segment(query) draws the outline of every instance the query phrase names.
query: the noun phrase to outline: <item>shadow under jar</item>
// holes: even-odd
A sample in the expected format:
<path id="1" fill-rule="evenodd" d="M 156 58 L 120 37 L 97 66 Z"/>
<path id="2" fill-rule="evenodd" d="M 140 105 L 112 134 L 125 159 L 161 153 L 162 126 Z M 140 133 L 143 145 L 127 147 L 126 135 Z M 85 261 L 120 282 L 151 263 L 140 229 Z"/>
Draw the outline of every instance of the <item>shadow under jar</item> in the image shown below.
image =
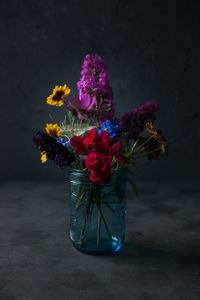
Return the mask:
<path id="1" fill-rule="evenodd" d="M 82 252 L 89 254 L 107 254 L 119 251 L 123 245 L 125 236 L 126 196 L 125 198 L 127 177 L 125 168 L 122 168 L 113 172 L 111 180 L 108 184 L 95 183 L 89 179 L 90 175 L 88 172 L 71 168 L 69 172 L 70 184 L 70 237 L 75 247 Z"/>

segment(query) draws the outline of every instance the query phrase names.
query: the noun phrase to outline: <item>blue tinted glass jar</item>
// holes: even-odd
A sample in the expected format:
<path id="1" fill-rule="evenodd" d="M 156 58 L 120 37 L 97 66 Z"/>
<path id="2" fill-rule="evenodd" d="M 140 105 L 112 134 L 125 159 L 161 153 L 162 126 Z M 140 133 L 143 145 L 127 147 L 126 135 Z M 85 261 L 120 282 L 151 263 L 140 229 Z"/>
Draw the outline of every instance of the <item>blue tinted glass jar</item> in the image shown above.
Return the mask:
<path id="1" fill-rule="evenodd" d="M 85 253 L 92 254 L 107 254 L 119 251 L 123 245 L 125 236 L 126 196 L 125 198 L 126 186 L 126 170 L 123 168 L 113 172 L 111 181 L 107 184 L 94 183 L 89 178 L 89 173 L 71 168 L 69 173 L 70 183 L 70 208 L 71 212 L 70 219 L 70 236 L 74 246 L 79 250 Z"/>

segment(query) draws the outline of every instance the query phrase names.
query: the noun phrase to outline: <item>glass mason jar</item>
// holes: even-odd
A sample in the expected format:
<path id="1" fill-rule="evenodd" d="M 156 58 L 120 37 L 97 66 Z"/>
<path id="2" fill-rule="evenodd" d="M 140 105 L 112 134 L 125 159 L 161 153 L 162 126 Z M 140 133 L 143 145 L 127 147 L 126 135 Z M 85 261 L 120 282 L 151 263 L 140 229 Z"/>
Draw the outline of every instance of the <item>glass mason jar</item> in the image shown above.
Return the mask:
<path id="1" fill-rule="evenodd" d="M 113 172 L 111 180 L 108 184 L 95 183 L 89 179 L 90 174 L 81 170 L 73 169 L 71 168 L 69 172 L 70 186 L 70 208 L 71 212 L 70 219 L 70 237 L 75 247 L 82 252 L 90 254 L 107 254 L 119 251 L 123 245 L 125 236 L 126 196 L 125 198 L 126 186 L 126 169 L 122 168 Z"/>

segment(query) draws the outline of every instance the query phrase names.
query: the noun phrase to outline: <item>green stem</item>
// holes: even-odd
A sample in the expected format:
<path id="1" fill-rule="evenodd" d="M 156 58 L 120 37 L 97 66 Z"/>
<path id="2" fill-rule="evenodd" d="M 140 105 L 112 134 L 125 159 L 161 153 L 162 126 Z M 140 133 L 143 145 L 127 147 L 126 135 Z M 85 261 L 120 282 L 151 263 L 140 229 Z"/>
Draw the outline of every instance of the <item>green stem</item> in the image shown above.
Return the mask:
<path id="1" fill-rule="evenodd" d="M 131 156 L 133 152 L 137 145 L 138 141 L 139 140 L 136 140 L 132 147 L 130 153 L 131 151 Z"/>
<path id="2" fill-rule="evenodd" d="M 104 202 L 109 209 L 114 213 L 115 213 L 115 210 L 109 205 L 110 203 L 109 204 Z"/>
<path id="3" fill-rule="evenodd" d="M 143 157 L 144 157 L 159 150 L 163 150 L 161 149 L 163 148 L 160 147 L 156 148 L 148 152 L 147 152 L 144 154 L 144 152 L 140 152 L 143 153 L 143 155 L 139 155 L 133 159 L 137 159 Z"/>
<path id="4" fill-rule="evenodd" d="M 86 214 L 84 219 L 82 225 L 80 236 L 80 246 L 81 248 L 84 247 L 84 242 L 85 238 L 83 241 L 83 235 L 85 234 L 86 224 L 89 217 L 91 216 L 93 207 L 92 199 L 93 197 L 93 192 L 92 187 L 90 191 L 90 196 L 88 200 L 88 202 L 86 208 Z"/>
<path id="5" fill-rule="evenodd" d="M 101 220 L 102 218 L 99 212 L 98 218 L 98 222 L 97 235 L 97 247 L 99 247 L 100 243 L 100 238 L 101 224 Z"/>
<path id="6" fill-rule="evenodd" d="M 106 193 L 105 192 L 102 196 L 103 199 L 109 198 L 107 197 L 115 196 L 116 192 L 115 194 L 115 190 L 111 190 L 110 192 Z"/>
<path id="7" fill-rule="evenodd" d="M 85 232 L 86 224 L 86 218 L 85 218 L 82 223 L 82 226 L 80 236 L 80 247 L 82 248 L 84 245 L 83 236 Z"/>
<path id="8" fill-rule="evenodd" d="M 68 135 L 64 134 L 60 136 L 63 137 L 67 137 L 69 141 L 70 137 Z"/>
<path id="9" fill-rule="evenodd" d="M 76 211 L 77 210 L 86 202 L 87 198 L 84 199 L 85 195 L 84 193 L 83 193 L 78 200 L 75 206 Z"/>
<path id="10" fill-rule="evenodd" d="M 100 214 L 105 226 L 107 232 L 110 240 L 112 240 L 112 236 L 111 235 L 107 224 L 101 209 L 101 205 L 99 204 L 100 203 L 96 204 Z"/>
<path id="11" fill-rule="evenodd" d="M 55 121 L 52 115 L 49 113 L 49 116 L 52 121 L 55 122 Z"/>
<path id="12" fill-rule="evenodd" d="M 112 204 L 121 203 L 121 199 L 120 201 L 112 201 L 108 202 L 104 201 L 102 203 L 107 205 L 108 204 Z"/>
<path id="13" fill-rule="evenodd" d="M 150 136 L 145 142 L 140 145 L 138 145 L 138 147 L 142 147 L 151 140 L 154 136 Z"/>
<path id="14" fill-rule="evenodd" d="M 81 168 L 81 160 L 79 156 L 77 155 L 76 154 L 76 159 L 78 163 L 79 167 L 80 170 Z"/>
<path id="15" fill-rule="evenodd" d="M 75 117 L 71 120 L 71 133 L 73 137 L 74 134 L 74 129 Z"/>
<path id="16" fill-rule="evenodd" d="M 79 130 L 81 133 L 82 126 L 82 122 L 83 120 L 81 118 L 79 125 Z M 79 134 L 80 134 L 80 133 L 79 132 Z"/>

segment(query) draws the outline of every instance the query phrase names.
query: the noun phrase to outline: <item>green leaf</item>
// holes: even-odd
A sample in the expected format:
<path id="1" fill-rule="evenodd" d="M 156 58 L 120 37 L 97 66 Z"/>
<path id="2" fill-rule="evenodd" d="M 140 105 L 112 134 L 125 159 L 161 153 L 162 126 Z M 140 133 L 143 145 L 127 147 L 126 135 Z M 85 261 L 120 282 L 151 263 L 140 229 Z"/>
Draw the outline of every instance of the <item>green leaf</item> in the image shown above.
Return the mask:
<path id="1" fill-rule="evenodd" d="M 136 140 L 131 149 L 131 154 L 132 154 L 136 147 L 138 142 L 138 140 Z"/>
<path id="2" fill-rule="evenodd" d="M 132 153 L 133 152 L 129 151 L 123 155 L 126 157 L 127 159 Z"/>

